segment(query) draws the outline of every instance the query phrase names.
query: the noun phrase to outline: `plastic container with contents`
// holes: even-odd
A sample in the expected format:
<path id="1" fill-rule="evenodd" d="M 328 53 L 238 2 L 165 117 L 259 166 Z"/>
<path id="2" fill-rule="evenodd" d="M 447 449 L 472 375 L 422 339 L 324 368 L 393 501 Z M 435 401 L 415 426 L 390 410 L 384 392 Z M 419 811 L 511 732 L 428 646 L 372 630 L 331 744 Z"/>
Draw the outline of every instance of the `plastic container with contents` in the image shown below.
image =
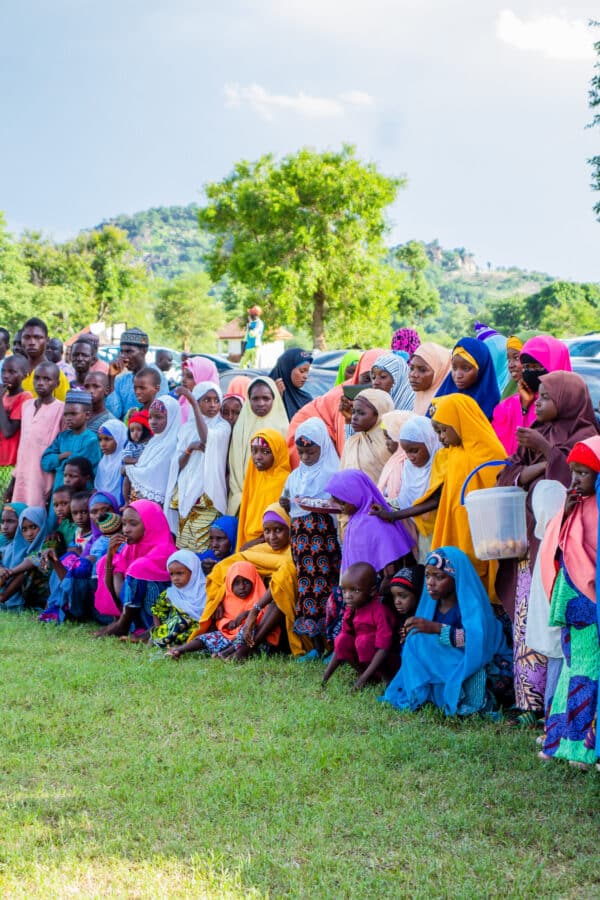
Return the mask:
<path id="1" fill-rule="evenodd" d="M 481 560 L 519 558 L 525 556 L 528 548 L 525 506 L 527 493 L 520 488 L 512 487 L 497 487 L 472 491 L 466 495 L 465 500 L 472 540 L 476 556 Z"/>

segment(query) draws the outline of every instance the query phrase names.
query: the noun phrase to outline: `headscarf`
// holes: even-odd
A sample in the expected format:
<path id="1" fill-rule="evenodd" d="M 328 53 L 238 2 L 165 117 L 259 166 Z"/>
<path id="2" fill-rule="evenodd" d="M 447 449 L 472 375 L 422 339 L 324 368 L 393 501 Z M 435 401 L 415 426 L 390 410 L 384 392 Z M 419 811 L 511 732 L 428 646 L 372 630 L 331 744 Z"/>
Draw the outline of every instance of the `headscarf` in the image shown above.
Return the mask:
<path id="1" fill-rule="evenodd" d="M 273 466 L 265 471 L 259 471 L 250 458 L 247 467 L 241 501 L 236 549 L 262 535 L 263 514 L 267 505 L 278 501 L 281 496 L 285 482 L 290 472 L 289 456 L 286 442 L 280 434 L 273 429 L 263 429 L 255 433 L 251 439 L 260 438 L 268 443 L 274 458 Z"/>
<path id="2" fill-rule="evenodd" d="M 265 585 L 255 566 L 247 561 L 242 560 L 232 564 L 227 573 L 225 580 L 225 595 L 222 601 L 226 614 L 215 622 L 217 630 L 222 630 L 224 625 L 235 618 L 241 613 L 251 609 L 264 595 L 266 591 Z M 237 577 L 245 578 L 252 583 L 252 591 L 246 599 L 242 599 L 233 593 L 233 583 Z M 243 624 L 236 628 L 224 632 L 225 636 L 231 640 L 237 635 L 243 626 Z"/>
<path id="3" fill-rule="evenodd" d="M 381 348 L 374 348 L 363 352 L 359 358 L 356 368 L 351 380 L 351 384 L 360 384 L 360 376 L 366 372 L 370 372 L 377 358 L 387 354 L 388 350 Z M 369 387 L 368 383 L 365 387 Z"/>
<path id="4" fill-rule="evenodd" d="M 452 356 L 458 355 L 477 365 L 477 380 L 470 388 L 459 392 L 452 378 L 452 372 L 449 373 L 437 392 L 436 397 L 459 393 L 473 398 L 480 406 L 487 418 L 491 419 L 494 410 L 500 399 L 500 392 L 492 359 L 490 352 L 486 344 L 473 338 L 465 337 L 458 341 L 452 351 Z"/>
<path id="5" fill-rule="evenodd" d="M 364 388 L 357 397 L 365 400 L 373 406 L 377 412 L 378 417 L 373 427 L 368 431 L 354 434 L 345 444 L 340 463 L 340 469 L 359 469 L 364 472 L 376 483 L 380 476 L 384 465 L 388 460 L 390 456 L 380 424 L 383 414 L 393 410 L 393 401 L 390 395 L 378 389 Z"/>
<path id="6" fill-rule="evenodd" d="M 396 352 L 403 352 L 407 353 L 409 357 L 414 353 L 420 345 L 420 338 L 418 334 L 414 329 L 408 328 L 401 328 L 394 332 L 391 341 L 391 349 Z"/>
<path id="7" fill-rule="evenodd" d="M 596 583 L 599 511 L 597 494 L 584 498 L 578 503 L 564 522 L 560 535 L 559 546 L 562 551 L 564 563 L 570 579 L 576 588 L 593 603 L 597 602 Z M 575 445 L 569 457 L 570 461 L 577 461 L 590 468 L 596 473 L 600 472 L 600 436 L 595 436 Z"/>
<path id="8" fill-rule="evenodd" d="M 3 504 L 2 511 L 7 508 L 12 510 L 16 515 L 17 521 L 22 511 L 27 507 L 27 503 L 13 502 L 8 502 Z M 3 548 L 14 542 L 14 536 L 11 540 L 7 539 L 5 535 L 0 534 L 0 551 L 4 554 Z M 16 531 L 15 536 L 16 538 Z"/>
<path id="9" fill-rule="evenodd" d="M 229 383 L 227 392 L 224 397 L 225 400 L 227 397 L 234 396 L 238 397 L 244 402 L 247 398 L 248 389 L 251 379 L 249 376 L 241 375 L 236 375 Z"/>
<path id="10" fill-rule="evenodd" d="M 237 541 L 238 517 L 224 515 L 217 518 L 210 525 L 210 529 L 215 528 L 223 532 L 228 538 L 230 545 L 229 555 L 234 554 Z M 211 548 L 197 555 L 200 560 L 213 560 L 218 561 Z"/>
<path id="11" fill-rule="evenodd" d="M 314 417 L 301 424 L 296 432 L 296 440 L 303 438 L 312 442 L 320 447 L 320 456 L 314 465 L 308 466 L 301 462 L 298 468 L 292 471 L 288 477 L 285 486 L 285 490 L 291 504 L 290 515 L 294 518 L 305 515 L 306 511 L 300 508 L 294 500 L 296 496 L 316 498 L 325 496 L 325 485 L 333 474 L 339 470 L 340 461 L 334 446 L 330 438 L 325 425 L 320 419 Z"/>
<path id="12" fill-rule="evenodd" d="M 199 497 L 205 494 L 210 498 L 215 509 L 220 512 L 226 510 L 227 504 L 226 466 L 231 432 L 230 426 L 218 412 L 213 418 L 202 416 L 208 430 L 204 452 L 197 450 L 190 453 L 187 464 L 180 470 L 178 461 L 191 442 L 200 440 L 195 415 L 178 431 L 176 450 L 171 460 L 163 508 L 174 531 L 178 531 L 179 519 L 187 518 Z M 222 401 L 221 388 L 210 381 L 203 381 L 196 384 L 191 394 L 198 402 L 211 390 L 217 394 L 219 405 Z M 171 501 L 175 491 L 177 487 L 177 510 L 171 509 Z"/>
<path id="13" fill-rule="evenodd" d="M 184 587 L 178 588 L 173 584 L 167 589 L 166 594 L 171 605 L 196 621 L 200 620 L 206 601 L 206 579 L 199 560 L 195 553 L 187 549 L 182 549 L 171 554 L 167 560 L 167 569 L 173 562 L 178 562 L 191 572 L 190 581 Z"/>
<path id="14" fill-rule="evenodd" d="M 167 520 L 161 508 L 153 501 L 145 499 L 135 501 L 128 506 L 139 515 L 144 527 L 144 534 L 139 542 L 132 544 L 124 544 L 113 559 L 113 571 L 122 573 L 142 581 L 154 581 L 163 582 L 170 581 L 166 562 L 176 549 Z M 100 582 L 100 572 L 98 576 Z"/>
<path id="15" fill-rule="evenodd" d="M 414 392 L 415 399 L 413 408 L 415 413 L 419 415 L 427 415 L 433 398 L 451 369 L 451 351 L 434 342 L 423 342 L 412 355 L 421 358 L 433 371 L 433 379 L 429 388 L 425 391 L 418 391 Z"/>
<path id="16" fill-rule="evenodd" d="M 413 416 L 413 412 L 402 410 L 394 410 L 383 415 L 381 421 L 381 427 L 398 446 L 396 450 L 384 464 L 377 485 L 383 496 L 390 500 L 394 500 L 398 495 L 402 479 L 403 469 L 406 459 L 406 455 L 399 443 L 402 426 Z"/>
<path id="17" fill-rule="evenodd" d="M 491 355 L 499 389 L 502 394 L 510 379 L 506 350 L 507 348 L 507 339 L 494 329 L 480 322 L 476 322 L 474 327 L 477 340 L 484 342 L 489 350 Z"/>
<path id="18" fill-rule="evenodd" d="M 515 350 L 520 353 L 523 347 L 523 342 L 518 336 L 514 335 L 510 335 L 507 339 L 506 344 L 506 350 Z"/>
<path id="19" fill-rule="evenodd" d="M 269 376 L 275 381 L 282 378 L 285 389 L 283 395 L 283 401 L 289 420 L 300 409 L 312 400 L 311 394 L 303 388 L 299 388 L 294 385 L 292 379 L 292 373 L 294 369 L 307 363 L 311 364 L 314 360 L 311 352 L 297 348 L 290 348 L 279 357 L 275 366 Z"/>
<path id="20" fill-rule="evenodd" d="M 390 394 L 392 398 L 395 409 L 412 410 L 414 405 L 415 396 L 413 391 L 408 382 L 408 367 L 404 359 L 391 353 L 387 353 L 377 358 L 372 367 L 385 370 L 393 379 L 393 385 Z"/>
<path id="21" fill-rule="evenodd" d="M 180 408 L 178 402 L 173 398 L 167 395 L 163 395 L 158 402 L 162 403 L 165 407 L 167 412 L 167 424 L 165 429 L 162 433 L 154 435 L 145 447 L 136 465 L 129 465 L 125 467 L 127 475 L 136 494 L 141 494 L 144 498 L 161 504 L 164 502 L 171 462 L 176 449 L 177 439 L 180 423 Z"/>
<path id="22" fill-rule="evenodd" d="M 100 461 L 97 468 L 94 483 L 96 490 L 101 491 L 107 491 L 122 500 L 122 477 L 121 473 L 123 449 L 128 439 L 128 428 L 120 419 L 110 418 L 99 427 L 98 433 L 112 437 L 116 444 L 115 450 L 109 455 L 102 454 Z"/>
<path id="23" fill-rule="evenodd" d="M 19 565 L 29 555 L 39 553 L 46 537 L 47 525 L 47 514 L 44 507 L 30 506 L 24 508 L 20 513 L 18 519 L 18 527 L 13 541 L 6 546 L 3 551 L 3 560 L 2 564 L 5 568 L 12 569 Z M 22 525 L 25 518 L 37 526 L 40 530 L 32 542 L 28 543 L 22 535 Z M 13 503 L 8 505 L 14 508 Z"/>
<path id="24" fill-rule="evenodd" d="M 401 669 L 385 691 L 384 700 L 399 709 L 417 709 L 427 702 L 432 702 L 448 715 L 455 715 L 458 709 L 465 681 L 490 663 L 496 655 L 507 657 L 509 653 L 501 623 L 494 613 L 475 570 L 465 553 L 452 545 L 436 549 L 427 559 L 426 564 L 439 566 L 440 562 L 447 563 L 446 571 L 452 570 L 460 616 L 465 633 L 465 646 L 461 649 L 441 644 L 439 635 L 413 631 L 409 632 L 403 649 Z M 430 595 L 425 585 L 415 616 L 432 621 L 436 613 L 437 603 Z"/>
<path id="25" fill-rule="evenodd" d="M 432 425 L 431 420 L 423 416 L 414 416 L 402 428 L 400 434 L 400 440 L 415 443 L 424 444 L 429 454 L 429 459 L 423 467 L 416 467 L 408 457 L 403 468 L 402 480 L 399 492 L 396 497 L 396 504 L 399 509 L 407 509 L 428 490 L 432 468 L 436 453 L 441 449 L 441 445 Z"/>
<path id="26" fill-rule="evenodd" d="M 521 355 L 528 356 L 532 358 L 547 370 L 547 372 L 562 371 L 572 372 L 572 367 L 568 347 L 561 341 L 551 336 L 545 335 L 540 335 L 526 341 L 521 350 Z"/>
<path id="27" fill-rule="evenodd" d="M 215 363 L 206 357 L 200 356 L 197 356 L 186 359 L 181 367 L 188 370 L 191 373 L 194 380 L 194 385 L 203 382 L 212 382 L 216 387 L 220 385 L 218 370 Z M 183 425 L 188 421 L 191 409 L 189 402 L 185 397 L 181 396 L 178 400 L 181 410 L 181 421 Z"/>
<path id="28" fill-rule="evenodd" d="M 250 457 L 250 441 L 253 435 L 262 429 L 274 429 L 283 436 L 287 436 L 289 424 L 283 401 L 275 383 L 267 376 L 262 375 L 253 379 L 248 386 L 248 396 L 254 385 L 260 383 L 266 385 L 274 397 L 273 404 L 270 412 L 264 417 L 257 416 L 253 411 L 249 400 L 244 404 L 232 431 L 229 454 L 229 497 L 227 513 L 231 515 L 236 515 L 240 507 L 242 493 L 246 471 Z"/>
<path id="29" fill-rule="evenodd" d="M 345 353 L 340 362 L 336 379 L 334 383 L 334 386 L 343 384 L 346 380 L 345 372 L 348 367 L 353 364 L 357 364 L 363 351 L 356 349 L 351 349 Z"/>
<path id="30" fill-rule="evenodd" d="M 120 503 L 112 493 L 105 491 L 95 490 L 90 497 L 88 503 L 88 510 L 91 510 L 92 506 L 99 503 L 103 503 L 110 506 L 114 514 L 119 514 L 120 510 Z M 93 543 L 101 537 L 105 532 L 99 528 L 95 521 L 90 516 L 91 537 L 87 542 L 82 553 L 83 558 L 89 556 Z M 118 516 L 119 520 L 120 523 L 120 516 Z"/>
<path id="31" fill-rule="evenodd" d="M 387 522 L 368 515 L 373 504 L 379 504 L 389 511 L 389 506 L 375 484 L 364 472 L 353 469 L 346 469 L 335 474 L 326 485 L 327 492 L 334 498 L 357 507 L 357 511 L 349 517 L 343 541 L 341 568 L 342 572 L 355 563 L 368 562 L 378 571 L 382 570 L 386 565 L 406 555 L 414 543 L 410 538 L 401 522 Z"/>

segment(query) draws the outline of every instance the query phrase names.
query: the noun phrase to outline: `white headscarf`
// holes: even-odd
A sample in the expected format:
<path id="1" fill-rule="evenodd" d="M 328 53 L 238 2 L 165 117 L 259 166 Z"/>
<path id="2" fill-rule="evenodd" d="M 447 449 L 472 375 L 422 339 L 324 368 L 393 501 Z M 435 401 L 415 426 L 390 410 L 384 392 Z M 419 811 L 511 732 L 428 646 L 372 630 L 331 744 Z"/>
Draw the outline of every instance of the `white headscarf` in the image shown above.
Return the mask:
<path id="1" fill-rule="evenodd" d="M 441 447 L 438 437 L 432 426 L 431 420 L 423 416 L 415 416 L 402 427 L 400 434 L 400 441 L 405 441 L 424 444 L 429 453 L 429 458 L 426 464 L 421 468 L 417 467 L 407 458 L 404 464 L 400 492 L 393 505 L 400 509 L 407 509 L 428 490 L 430 481 L 431 471 L 435 455 Z"/>
<path id="2" fill-rule="evenodd" d="M 177 400 L 167 395 L 163 395 L 153 403 L 161 403 L 165 406 L 167 413 L 167 424 L 165 430 L 161 433 L 153 436 L 145 447 L 136 465 L 126 465 L 126 472 L 132 487 L 141 498 L 152 500 L 160 504 L 164 502 L 171 462 L 176 449 L 177 439 L 181 418 L 180 407 Z"/>
<path id="3" fill-rule="evenodd" d="M 180 518 L 186 518 L 200 496 L 205 492 L 211 500 L 216 510 L 221 514 L 225 512 L 227 504 L 226 467 L 231 429 L 229 424 L 219 413 L 211 418 L 203 416 L 208 431 L 205 451 L 193 451 L 185 467 L 179 471 L 179 459 L 191 442 L 200 440 L 195 417 L 192 410 L 189 421 L 179 430 L 176 451 L 171 461 L 164 505 L 164 511 L 174 531 L 178 530 L 178 520 L 177 511 L 170 508 L 170 503 L 177 485 L 178 511 Z M 198 402 L 210 391 L 214 391 L 222 404 L 222 390 L 210 380 L 197 383 L 191 393 Z"/>
<path id="4" fill-rule="evenodd" d="M 102 423 L 98 430 L 99 434 L 106 432 L 113 438 L 116 444 L 116 448 L 113 453 L 107 455 L 103 454 L 97 468 L 94 484 L 95 490 L 108 492 L 121 502 L 122 496 L 122 477 L 121 473 L 123 449 L 128 438 L 127 428 L 121 420 L 113 418 Z"/>
<path id="5" fill-rule="evenodd" d="M 401 357 L 393 353 L 387 353 L 378 357 L 373 364 L 372 368 L 379 368 L 385 370 L 393 379 L 393 386 L 390 394 L 394 403 L 394 408 L 398 410 L 412 410 L 414 406 L 415 396 L 408 380 L 408 367 L 406 361 Z"/>
<path id="6" fill-rule="evenodd" d="M 539 551 L 532 574 L 527 613 L 526 633 L 525 639 L 529 648 L 550 658 L 559 658 L 563 657 L 560 626 L 549 626 L 550 600 L 545 591 L 541 568 L 542 555 Z M 532 509 L 536 520 L 535 535 L 538 539 L 543 540 L 546 528 L 564 506 L 567 490 L 560 482 L 544 479 L 537 483 L 532 493 Z"/>
<path id="7" fill-rule="evenodd" d="M 170 603 L 179 610 L 188 615 L 195 621 L 199 621 L 206 603 L 206 579 L 199 559 L 191 550 L 181 549 L 171 555 L 167 561 L 167 568 L 174 562 L 178 562 L 191 572 L 191 578 L 187 585 L 181 588 L 177 588 L 173 584 L 167 589 L 166 593 Z"/>
<path id="8" fill-rule="evenodd" d="M 313 498 L 328 496 L 324 488 L 329 480 L 339 469 L 339 458 L 323 421 L 316 417 L 311 417 L 299 425 L 296 431 L 295 439 L 302 437 L 307 439 L 318 445 L 321 450 L 320 457 L 314 465 L 308 466 L 301 462 L 298 467 L 288 476 L 285 486 L 285 491 L 291 502 L 290 514 L 292 518 L 306 515 L 306 511 L 297 505 L 293 498 L 297 496 L 304 496 Z"/>

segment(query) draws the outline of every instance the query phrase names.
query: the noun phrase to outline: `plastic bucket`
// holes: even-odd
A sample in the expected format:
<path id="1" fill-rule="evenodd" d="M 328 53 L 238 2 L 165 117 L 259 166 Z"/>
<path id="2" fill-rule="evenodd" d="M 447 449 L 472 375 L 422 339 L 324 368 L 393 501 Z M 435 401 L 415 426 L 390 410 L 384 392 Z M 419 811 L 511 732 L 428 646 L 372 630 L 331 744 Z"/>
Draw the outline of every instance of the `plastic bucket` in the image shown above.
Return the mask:
<path id="1" fill-rule="evenodd" d="M 526 519 L 526 492 L 517 486 L 487 488 L 473 491 L 465 496 L 466 487 L 470 479 L 480 467 L 469 476 L 463 486 L 462 501 L 466 507 L 475 554 L 480 560 L 520 558 L 526 554 L 528 547 Z M 500 461 L 486 465 L 501 465 Z"/>

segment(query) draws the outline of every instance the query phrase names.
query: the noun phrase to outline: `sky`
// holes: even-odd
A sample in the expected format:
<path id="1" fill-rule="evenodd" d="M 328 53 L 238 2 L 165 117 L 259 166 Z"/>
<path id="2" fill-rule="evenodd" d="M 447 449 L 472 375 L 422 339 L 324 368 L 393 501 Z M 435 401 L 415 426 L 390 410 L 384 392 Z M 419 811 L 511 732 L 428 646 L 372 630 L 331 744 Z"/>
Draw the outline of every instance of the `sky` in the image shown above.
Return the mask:
<path id="1" fill-rule="evenodd" d="M 236 160 L 255 160 L 268 151 L 279 157 L 306 146 L 325 151 L 352 142 L 360 158 L 376 163 L 385 174 L 406 176 L 407 185 L 389 212 L 390 242 L 438 239 L 445 248 L 467 247 L 482 267 L 514 265 L 568 279 L 600 281 L 600 223 L 595 220 L 587 157 L 600 153 L 600 128 L 585 129 L 591 118 L 587 94 L 595 60 L 593 42 L 600 33 L 586 24 L 598 14 L 597 3 L 472 0 L 220 0 L 93 0 L 24 0 L 0 5 L 0 205 L 13 232 L 39 228 L 60 241 L 113 216 L 157 206 L 202 202 L 204 184 L 227 176 Z"/>

